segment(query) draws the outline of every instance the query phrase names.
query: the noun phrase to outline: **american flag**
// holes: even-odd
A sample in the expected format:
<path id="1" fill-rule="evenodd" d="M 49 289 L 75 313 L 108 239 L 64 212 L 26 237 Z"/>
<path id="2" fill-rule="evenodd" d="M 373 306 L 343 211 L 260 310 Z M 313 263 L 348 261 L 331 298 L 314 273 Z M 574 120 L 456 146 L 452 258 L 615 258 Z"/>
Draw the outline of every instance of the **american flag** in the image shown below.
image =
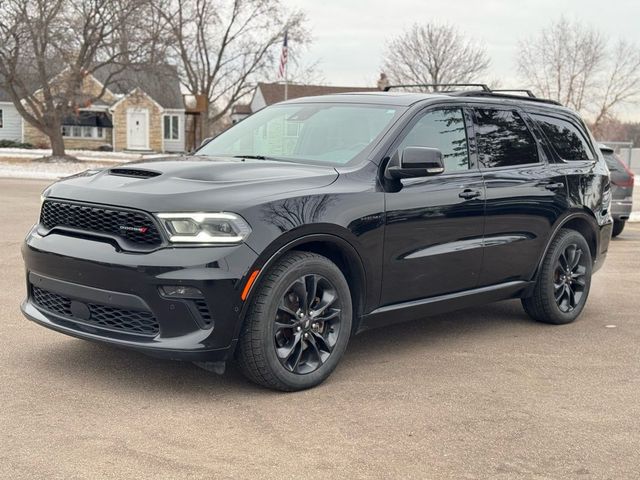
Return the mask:
<path id="1" fill-rule="evenodd" d="M 279 74 L 280 79 L 285 77 L 287 61 L 288 61 L 288 31 L 285 31 L 280 60 Z"/>

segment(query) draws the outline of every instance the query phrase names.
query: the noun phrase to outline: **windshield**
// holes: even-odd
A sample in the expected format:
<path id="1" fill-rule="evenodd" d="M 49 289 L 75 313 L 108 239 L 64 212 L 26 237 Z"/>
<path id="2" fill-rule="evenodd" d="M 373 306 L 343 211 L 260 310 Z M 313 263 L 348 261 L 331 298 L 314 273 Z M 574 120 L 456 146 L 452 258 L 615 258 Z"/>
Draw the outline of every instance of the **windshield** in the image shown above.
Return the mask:
<path id="1" fill-rule="evenodd" d="M 348 104 L 291 104 L 268 107 L 247 118 L 212 140 L 195 153 L 199 155 L 222 156 L 253 157 L 291 161 L 301 163 L 344 165 L 353 162 L 367 154 L 384 131 L 399 114 L 398 107 L 374 105 Z"/>

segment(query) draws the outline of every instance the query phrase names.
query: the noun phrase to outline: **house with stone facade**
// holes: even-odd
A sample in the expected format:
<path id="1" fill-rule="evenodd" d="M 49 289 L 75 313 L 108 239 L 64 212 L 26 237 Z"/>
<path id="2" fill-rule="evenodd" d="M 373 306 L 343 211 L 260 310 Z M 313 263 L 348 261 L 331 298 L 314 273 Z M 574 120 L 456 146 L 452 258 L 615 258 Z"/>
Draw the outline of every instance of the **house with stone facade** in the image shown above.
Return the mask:
<path id="1" fill-rule="evenodd" d="M 62 131 L 66 149 L 90 149 L 111 148 L 115 151 L 183 152 L 185 148 L 185 108 L 178 75 L 175 68 L 165 65 L 134 65 L 122 70 L 112 66 L 104 66 L 84 78 L 76 112 L 63 119 Z M 36 147 L 49 148 L 49 141 L 47 136 L 15 114 L 15 107 L 2 101 L 4 97 L 0 91 L 0 109 L 6 119 L 7 129 L 0 128 L 0 139 L 5 138 L 30 143 Z M 96 97 L 103 93 L 97 101 L 82 100 Z"/>

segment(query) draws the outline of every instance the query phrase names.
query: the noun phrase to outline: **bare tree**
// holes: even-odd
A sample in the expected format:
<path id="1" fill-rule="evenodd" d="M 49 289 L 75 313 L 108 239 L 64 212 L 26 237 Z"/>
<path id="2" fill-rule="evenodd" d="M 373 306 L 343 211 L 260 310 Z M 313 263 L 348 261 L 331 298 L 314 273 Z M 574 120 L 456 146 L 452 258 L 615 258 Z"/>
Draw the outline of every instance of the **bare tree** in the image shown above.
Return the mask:
<path id="1" fill-rule="evenodd" d="M 204 115 L 205 131 L 209 122 L 213 123 L 228 112 L 233 104 L 253 90 L 256 80 L 261 76 L 271 75 L 275 76 L 280 44 L 287 30 L 290 42 L 299 45 L 309 41 L 309 37 L 305 25 L 305 16 L 297 11 L 289 13 L 278 0 L 159 0 L 154 3 L 158 13 L 164 21 L 171 39 L 172 51 L 179 65 L 184 83 L 192 95 L 204 95 L 213 107 L 211 119 Z"/>
<path id="2" fill-rule="evenodd" d="M 488 70 L 489 60 L 484 49 L 475 42 L 466 38 L 453 26 L 429 23 L 425 25 L 414 24 L 408 32 L 395 38 L 388 42 L 383 63 L 383 69 L 389 77 L 392 84 L 431 84 L 466 83 L 476 80 Z"/>
<path id="3" fill-rule="evenodd" d="M 623 105 L 637 102 L 640 98 L 640 48 L 623 40 L 615 46 L 610 64 L 606 70 L 600 89 L 600 93 L 597 98 L 598 103 L 594 121 L 594 131 L 598 134 L 598 128 L 604 121 L 611 119 L 617 107 Z"/>
<path id="4" fill-rule="evenodd" d="M 519 42 L 518 63 L 518 71 L 529 87 L 545 97 L 553 99 L 578 111 L 593 119 L 593 126 L 596 131 L 601 124 L 612 116 L 617 108 L 640 98 L 640 52 L 637 47 L 625 41 L 621 41 L 612 48 L 608 39 L 596 29 L 562 17 L 533 37 Z"/>
<path id="5" fill-rule="evenodd" d="M 49 138 L 53 157 L 65 158 L 65 150 L 61 127 L 63 119 L 85 104 L 94 102 L 105 93 L 109 80 L 105 81 L 101 91 L 89 93 L 83 90 L 83 83 L 87 75 L 106 65 L 123 65 L 122 59 L 131 60 L 133 56 L 144 50 L 138 42 L 129 41 L 126 53 L 121 48 L 121 39 L 117 33 L 124 31 L 121 22 L 134 17 L 142 2 L 133 0 L 117 2 L 106 0 L 4 0 L 0 13 L 0 86 L 5 89 L 21 116 L 30 124 L 42 132 Z M 120 72 L 117 67 L 109 70 L 112 76 Z"/>

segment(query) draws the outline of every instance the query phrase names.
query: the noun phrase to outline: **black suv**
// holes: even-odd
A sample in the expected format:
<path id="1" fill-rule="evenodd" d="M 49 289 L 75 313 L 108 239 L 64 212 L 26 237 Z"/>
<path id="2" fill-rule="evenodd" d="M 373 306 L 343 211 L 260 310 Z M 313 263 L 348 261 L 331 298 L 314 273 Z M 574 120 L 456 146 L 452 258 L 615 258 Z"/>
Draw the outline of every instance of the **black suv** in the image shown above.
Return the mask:
<path id="1" fill-rule="evenodd" d="M 221 372 L 233 357 L 247 377 L 263 386 L 290 391 L 313 387 L 327 378 L 342 357 L 350 336 L 367 329 L 503 299 L 521 298 L 525 311 L 536 320 L 560 325 L 573 321 L 583 309 L 589 292 L 591 275 L 604 261 L 612 232 L 610 181 L 606 164 L 582 120 L 572 111 L 546 100 L 495 92 L 483 87 L 477 90 L 437 93 L 390 92 L 345 94 L 292 100 L 263 109 L 209 142 L 192 156 L 84 172 L 51 185 L 43 194 L 40 220 L 29 233 L 23 247 L 29 293 L 21 308 L 28 318 L 51 329 L 80 338 L 104 342 L 167 358 L 192 361 L 209 370 Z"/>

